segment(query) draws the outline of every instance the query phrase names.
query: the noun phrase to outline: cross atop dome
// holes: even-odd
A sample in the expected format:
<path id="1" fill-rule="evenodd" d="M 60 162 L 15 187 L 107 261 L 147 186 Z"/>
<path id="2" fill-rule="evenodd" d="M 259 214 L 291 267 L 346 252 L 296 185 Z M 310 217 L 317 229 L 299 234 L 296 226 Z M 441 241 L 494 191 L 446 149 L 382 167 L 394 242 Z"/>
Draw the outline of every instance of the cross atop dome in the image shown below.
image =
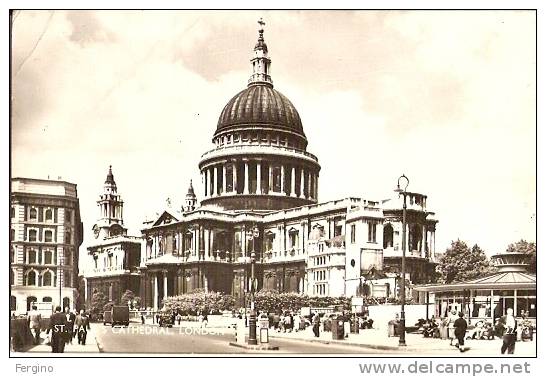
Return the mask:
<path id="1" fill-rule="evenodd" d="M 265 23 L 261 17 L 258 21 L 257 21 L 260 26 L 259 31 L 258 29 L 259 35 L 259 39 L 263 40 L 263 34 L 264 30 L 263 26 L 265 26 Z"/>

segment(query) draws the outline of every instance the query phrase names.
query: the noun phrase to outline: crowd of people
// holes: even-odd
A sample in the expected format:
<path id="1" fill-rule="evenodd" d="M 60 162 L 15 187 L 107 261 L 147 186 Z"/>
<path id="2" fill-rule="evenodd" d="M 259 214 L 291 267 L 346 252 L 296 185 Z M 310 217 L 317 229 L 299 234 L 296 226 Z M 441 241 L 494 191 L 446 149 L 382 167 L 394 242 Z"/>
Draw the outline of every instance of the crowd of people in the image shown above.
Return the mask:
<path id="1" fill-rule="evenodd" d="M 450 345 L 458 348 L 462 353 L 468 349 L 465 345 L 465 340 L 493 340 L 497 338 L 502 339 L 501 353 L 513 354 L 517 340 L 533 339 L 533 333 L 534 329 L 531 323 L 527 318 L 525 312 L 521 312 L 521 320 L 518 321 L 514 316 L 513 309 L 508 308 L 505 315 L 495 319 L 494 323 L 484 320 L 479 320 L 471 326 L 469 324 L 463 312 L 451 311 L 447 317 L 443 319 L 434 318 L 434 316 L 427 320 L 420 321 L 420 330 L 424 337 L 441 338 L 444 336 L 450 339 Z M 442 329 L 446 333 L 442 336 Z"/>
<path id="2" fill-rule="evenodd" d="M 90 329 L 90 322 L 88 314 L 83 310 L 78 311 L 71 310 L 67 306 L 63 312 L 60 306 L 57 306 L 54 313 L 50 316 L 48 325 L 46 331 L 46 342 L 51 345 L 52 353 L 63 353 L 66 343 L 73 344 L 73 339 L 77 338 L 78 344 L 85 345 L 87 338 L 87 334 Z M 32 310 L 28 312 L 27 317 L 28 325 L 32 335 L 34 345 L 38 345 L 42 343 L 41 332 L 44 322 L 42 315 L 38 310 L 36 306 L 32 306 Z"/>

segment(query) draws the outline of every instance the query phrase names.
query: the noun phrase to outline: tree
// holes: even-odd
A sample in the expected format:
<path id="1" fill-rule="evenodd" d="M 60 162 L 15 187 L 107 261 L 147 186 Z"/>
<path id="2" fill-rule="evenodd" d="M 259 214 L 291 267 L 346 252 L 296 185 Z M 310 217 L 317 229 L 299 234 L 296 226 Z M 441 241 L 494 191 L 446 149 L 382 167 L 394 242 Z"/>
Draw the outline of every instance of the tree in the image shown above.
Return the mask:
<path id="1" fill-rule="evenodd" d="M 525 241 L 523 239 L 515 243 L 509 244 L 506 250 L 508 252 L 519 252 L 531 255 L 530 256 L 529 261 L 528 271 L 536 274 L 537 270 L 536 259 L 536 243 Z"/>
<path id="2" fill-rule="evenodd" d="M 468 280 L 492 273 L 494 269 L 489 259 L 478 245 L 469 248 L 464 241 L 459 240 L 452 241 L 451 245 L 446 251 L 439 261 L 438 270 L 440 274 L 440 282 L 446 284 Z"/>
<path id="3" fill-rule="evenodd" d="M 100 313 L 108 302 L 108 298 L 106 296 L 103 292 L 96 289 L 95 289 L 92 296 L 91 301 L 91 306 L 90 310 L 92 314 L 96 315 Z"/>
<path id="4" fill-rule="evenodd" d="M 126 290 L 124 294 L 122 296 L 120 302 L 121 305 L 127 306 L 128 304 L 134 300 L 135 296 L 135 294 L 130 290 Z"/>
<path id="5" fill-rule="evenodd" d="M 230 310 L 234 308 L 235 304 L 235 299 L 231 296 L 216 292 L 206 292 L 203 290 L 196 290 L 193 292 L 177 296 L 172 296 L 168 297 L 163 301 L 164 309 L 167 311 L 172 311 L 195 315 L 199 312 L 216 313 L 222 312 L 224 310 Z"/>

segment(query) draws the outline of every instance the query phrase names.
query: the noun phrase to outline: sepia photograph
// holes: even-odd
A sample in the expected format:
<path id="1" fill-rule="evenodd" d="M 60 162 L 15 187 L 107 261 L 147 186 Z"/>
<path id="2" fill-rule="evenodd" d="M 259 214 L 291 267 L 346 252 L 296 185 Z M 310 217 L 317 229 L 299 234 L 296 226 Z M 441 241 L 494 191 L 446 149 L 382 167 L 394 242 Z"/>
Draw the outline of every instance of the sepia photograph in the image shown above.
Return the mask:
<path id="1" fill-rule="evenodd" d="M 9 13 L 9 277 L 9 358 L 45 357 L 156 357 L 203 356 L 284 357 L 288 356 L 390 358 L 537 358 L 537 10 L 32 10 L 12 9 Z M 380 374 L 376 364 L 363 363 L 359 373 Z"/>

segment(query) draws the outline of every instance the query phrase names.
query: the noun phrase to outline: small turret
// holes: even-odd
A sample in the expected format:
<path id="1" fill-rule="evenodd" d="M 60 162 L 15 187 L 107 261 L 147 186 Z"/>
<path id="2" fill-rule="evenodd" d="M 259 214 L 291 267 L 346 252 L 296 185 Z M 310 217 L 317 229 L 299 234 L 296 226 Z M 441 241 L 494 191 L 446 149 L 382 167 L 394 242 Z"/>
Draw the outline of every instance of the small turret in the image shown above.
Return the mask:
<path id="1" fill-rule="evenodd" d="M 197 197 L 196 197 L 192 183 L 192 180 L 190 180 L 190 184 L 186 195 L 185 202 L 185 206 L 184 211 L 189 212 L 194 211 L 196 207 L 197 203 Z"/>

